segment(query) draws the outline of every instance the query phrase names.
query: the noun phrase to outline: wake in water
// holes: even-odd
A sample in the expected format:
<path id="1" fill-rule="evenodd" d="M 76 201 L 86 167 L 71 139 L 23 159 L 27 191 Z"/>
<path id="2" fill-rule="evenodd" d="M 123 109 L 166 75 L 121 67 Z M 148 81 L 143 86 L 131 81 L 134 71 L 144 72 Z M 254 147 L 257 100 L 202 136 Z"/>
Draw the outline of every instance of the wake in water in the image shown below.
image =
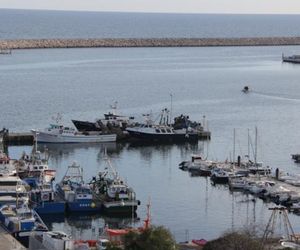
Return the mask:
<path id="1" fill-rule="evenodd" d="M 300 101 L 300 97 L 292 96 L 287 96 L 289 95 L 284 96 L 283 94 L 277 93 L 271 93 L 256 91 L 251 91 L 251 93 L 258 95 L 263 96 L 274 99 L 286 100 L 293 101 Z"/>

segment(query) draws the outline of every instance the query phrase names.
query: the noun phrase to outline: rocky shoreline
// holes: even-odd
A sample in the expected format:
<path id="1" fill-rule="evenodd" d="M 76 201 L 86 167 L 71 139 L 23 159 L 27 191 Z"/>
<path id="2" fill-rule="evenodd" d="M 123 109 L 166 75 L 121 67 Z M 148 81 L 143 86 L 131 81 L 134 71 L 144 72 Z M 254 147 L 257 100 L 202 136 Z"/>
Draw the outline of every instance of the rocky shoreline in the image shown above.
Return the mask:
<path id="1" fill-rule="evenodd" d="M 104 47 L 203 47 L 226 46 L 273 46 L 296 45 L 300 45 L 300 37 L 256 37 L 252 38 L 145 38 L 141 39 L 137 38 L 131 38 L 127 39 L 123 38 L 117 39 L 119 38 L 110 39 L 106 38 L 100 39 L 27 39 L 5 40 L 0 40 L 0 49 L 4 50 L 7 49 L 30 49 L 53 48 L 81 48 Z"/>

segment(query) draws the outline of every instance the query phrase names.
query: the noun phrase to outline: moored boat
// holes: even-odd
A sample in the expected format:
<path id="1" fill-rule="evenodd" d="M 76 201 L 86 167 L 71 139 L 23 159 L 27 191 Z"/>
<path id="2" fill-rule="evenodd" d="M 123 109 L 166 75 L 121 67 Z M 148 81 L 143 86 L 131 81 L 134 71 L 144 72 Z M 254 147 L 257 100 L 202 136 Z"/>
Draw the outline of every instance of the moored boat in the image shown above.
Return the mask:
<path id="1" fill-rule="evenodd" d="M 158 124 L 155 124 L 148 115 L 145 124 L 139 124 L 135 126 L 129 127 L 126 129 L 131 137 L 146 142 L 180 142 L 197 141 L 199 136 L 197 130 L 191 127 L 174 128 L 170 123 L 169 113 L 168 109 L 163 109 L 160 115 Z"/>
<path id="2" fill-rule="evenodd" d="M 100 211 L 102 205 L 95 201 L 93 197 L 92 192 L 90 186 L 84 183 L 83 176 L 83 170 L 79 165 L 74 162 L 73 164 L 69 166 L 66 173 L 61 181 L 56 186 L 57 191 L 62 199 L 66 201 L 67 211 L 72 212 L 95 212 Z"/>
<path id="3" fill-rule="evenodd" d="M 18 196 L 19 200 L 28 201 L 28 193 L 26 184 L 17 176 L 0 176 L 0 206 L 2 205 L 11 204 L 15 204 Z"/>
<path id="4" fill-rule="evenodd" d="M 130 117 L 122 115 L 119 114 L 117 110 L 117 102 L 114 103 L 114 104 L 110 106 L 112 110 L 107 113 L 104 114 L 104 118 L 98 119 L 94 122 L 85 121 L 73 120 L 72 121 L 75 126 L 78 130 L 79 131 L 101 131 L 106 127 L 111 126 L 120 128 L 124 131 L 129 125 L 133 123 L 134 117 Z"/>
<path id="5" fill-rule="evenodd" d="M 133 189 L 128 186 L 115 170 L 107 156 L 105 156 L 108 165 L 110 170 L 107 170 L 103 172 L 99 172 L 98 176 L 93 178 L 91 185 L 95 199 L 101 201 L 104 211 L 108 213 L 126 213 L 133 214 L 137 209 L 138 205 L 140 205 L 140 201 L 136 199 L 136 195 Z"/>
<path id="6" fill-rule="evenodd" d="M 32 129 L 31 131 L 34 135 L 35 141 L 43 143 L 87 143 L 108 142 L 112 142 L 116 141 L 117 134 L 106 134 L 98 131 L 86 132 L 80 132 L 75 129 L 70 127 L 66 127 L 61 124 L 61 117 L 59 116 L 55 119 L 56 123 L 52 124 L 47 128 L 43 131 L 37 130 Z"/>
<path id="7" fill-rule="evenodd" d="M 34 210 L 30 209 L 26 203 L 19 204 L 17 202 L 16 205 L 5 205 L 0 208 L 0 220 L 3 224 L 6 229 L 18 240 L 25 246 L 28 247 L 29 236 L 31 235 L 34 230 L 38 234 L 42 234 L 43 232 L 48 231 L 47 227 L 39 216 Z"/>

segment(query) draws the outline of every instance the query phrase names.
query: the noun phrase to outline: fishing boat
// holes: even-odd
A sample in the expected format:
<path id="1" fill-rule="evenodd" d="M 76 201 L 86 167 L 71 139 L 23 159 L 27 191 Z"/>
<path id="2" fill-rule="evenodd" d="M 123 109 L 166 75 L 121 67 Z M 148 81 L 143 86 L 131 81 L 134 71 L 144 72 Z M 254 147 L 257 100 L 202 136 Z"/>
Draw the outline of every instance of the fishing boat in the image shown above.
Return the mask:
<path id="1" fill-rule="evenodd" d="M 0 209 L 0 220 L 5 228 L 18 240 L 25 246 L 28 247 L 29 237 L 34 230 L 36 234 L 37 233 L 41 234 L 44 232 L 49 230 L 37 213 L 33 210 L 28 207 L 28 204 L 24 203 L 20 204 L 17 201 L 16 205 L 3 205 Z"/>
<path id="2" fill-rule="evenodd" d="M 160 114 L 159 119 L 159 123 L 157 124 L 151 119 L 151 115 L 147 115 L 145 123 L 136 125 L 137 126 L 129 127 L 126 129 L 131 137 L 146 142 L 179 142 L 198 141 L 198 131 L 193 128 L 188 126 L 176 129 L 171 125 L 169 114 L 169 110 L 165 107 Z"/>
<path id="3" fill-rule="evenodd" d="M 55 177 L 56 173 L 56 170 L 52 169 L 49 168 L 48 163 L 48 159 L 46 156 L 42 157 L 42 155 L 40 151 L 33 150 L 33 151 L 31 155 L 27 155 L 24 151 L 23 153 L 20 160 L 18 161 L 16 165 L 18 173 L 18 174 L 22 179 L 26 179 L 30 182 L 30 179 L 36 179 L 40 180 L 40 178 L 44 179 L 41 181 L 48 183 L 53 181 Z"/>
<path id="4" fill-rule="evenodd" d="M 0 176 L 0 207 L 1 205 L 10 204 L 14 204 L 16 203 L 16 199 L 18 196 L 20 200 L 28 201 L 28 192 L 26 184 L 17 176 Z"/>
<path id="5" fill-rule="evenodd" d="M 0 150 L 0 176 L 2 175 L 9 176 L 13 176 L 17 175 L 17 171 L 15 165 L 16 161 L 9 158 L 9 156 L 7 154 Z"/>
<path id="6" fill-rule="evenodd" d="M 61 118 L 58 114 L 58 118 L 56 118 L 56 123 L 52 124 L 47 128 L 43 131 L 37 130 L 32 129 L 31 131 L 33 134 L 36 141 L 42 143 L 87 143 L 108 142 L 115 142 L 117 134 L 107 134 L 100 132 L 95 131 L 91 132 L 80 132 L 75 129 L 70 127 L 66 127 L 61 124 Z"/>
<path id="7" fill-rule="evenodd" d="M 129 187 L 121 178 L 112 165 L 108 157 L 104 156 L 108 166 L 104 172 L 99 172 L 98 176 L 93 178 L 91 185 L 95 199 L 101 201 L 104 211 L 108 213 L 130 213 L 128 214 L 134 213 L 137 209 L 138 205 L 140 205 L 140 201 L 136 199 L 136 195 L 132 188 Z"/>
<path id="8" fill-rule="evenodd" d="M 62 199 L 65 200 L 66 204 L 67 211 L 72 212 L 95 212 L 100 211 L 102 205 L 95 201 L 93 197 L 92 191 L 89 185 L 85 184 L 83 178 L 83 170 L 75 161 L 72 165 L 68 166 L 66 173 L 61 181 L 56 185 L 56 189 Z"/>
<path id="9" fill-rule="evenodd" d="M 65 201 L 59 198 L 57 194 L 55 193 L 53 188 L 52 183 L 38 182 L 35 188 L 31 189 L 29 194 L 30 196 L 30 200 L 31 206 L 39 215 L 48 214 L 57 214 L 61 213 L 61 214 L 65 213 L 66 208 L 65 207 Z"/>
<path id="10" fill-rule="evenodd" d="M 109 106 L 112 108 L 110 112 L 104 114 L 104 118 L 98 119 L 94 122 L 85 121 L 73 120 L 72 121 L 74 125 L 78 130 L 79 131 L 102 131 L 105 126 L 111 125 L 111 126 L 120 128 L 124 131 L 129 125 L 133 123 L 134 117 L 130 116 L 130 117 L 122 115 L 119 114 L 117 106 L 118 102 L 114 102 L 114 104 Z"/>

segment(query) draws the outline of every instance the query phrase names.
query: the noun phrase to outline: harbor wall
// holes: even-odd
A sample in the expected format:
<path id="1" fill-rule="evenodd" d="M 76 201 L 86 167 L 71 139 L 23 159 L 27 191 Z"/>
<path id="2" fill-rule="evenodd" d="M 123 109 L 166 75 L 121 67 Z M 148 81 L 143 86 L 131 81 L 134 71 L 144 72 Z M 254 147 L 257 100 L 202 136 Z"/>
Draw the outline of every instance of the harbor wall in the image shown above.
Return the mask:
<path id="1" fill-rule="evenodd" d="M 134 38 L 124 39 L 126 38 L 116 39 L 107 39 L 109 38 L 101 39 L 28 39 L 6 40 L 0 40 L 0 49 L 29 49 L 52 48 L 79 48 L 102 47 L 199 47 L 222 46 L 272 46 L 295 45 L 300 45 L 300 37 L 256 37 L 252 38 L 143 38 L 145 39 Z"/>

